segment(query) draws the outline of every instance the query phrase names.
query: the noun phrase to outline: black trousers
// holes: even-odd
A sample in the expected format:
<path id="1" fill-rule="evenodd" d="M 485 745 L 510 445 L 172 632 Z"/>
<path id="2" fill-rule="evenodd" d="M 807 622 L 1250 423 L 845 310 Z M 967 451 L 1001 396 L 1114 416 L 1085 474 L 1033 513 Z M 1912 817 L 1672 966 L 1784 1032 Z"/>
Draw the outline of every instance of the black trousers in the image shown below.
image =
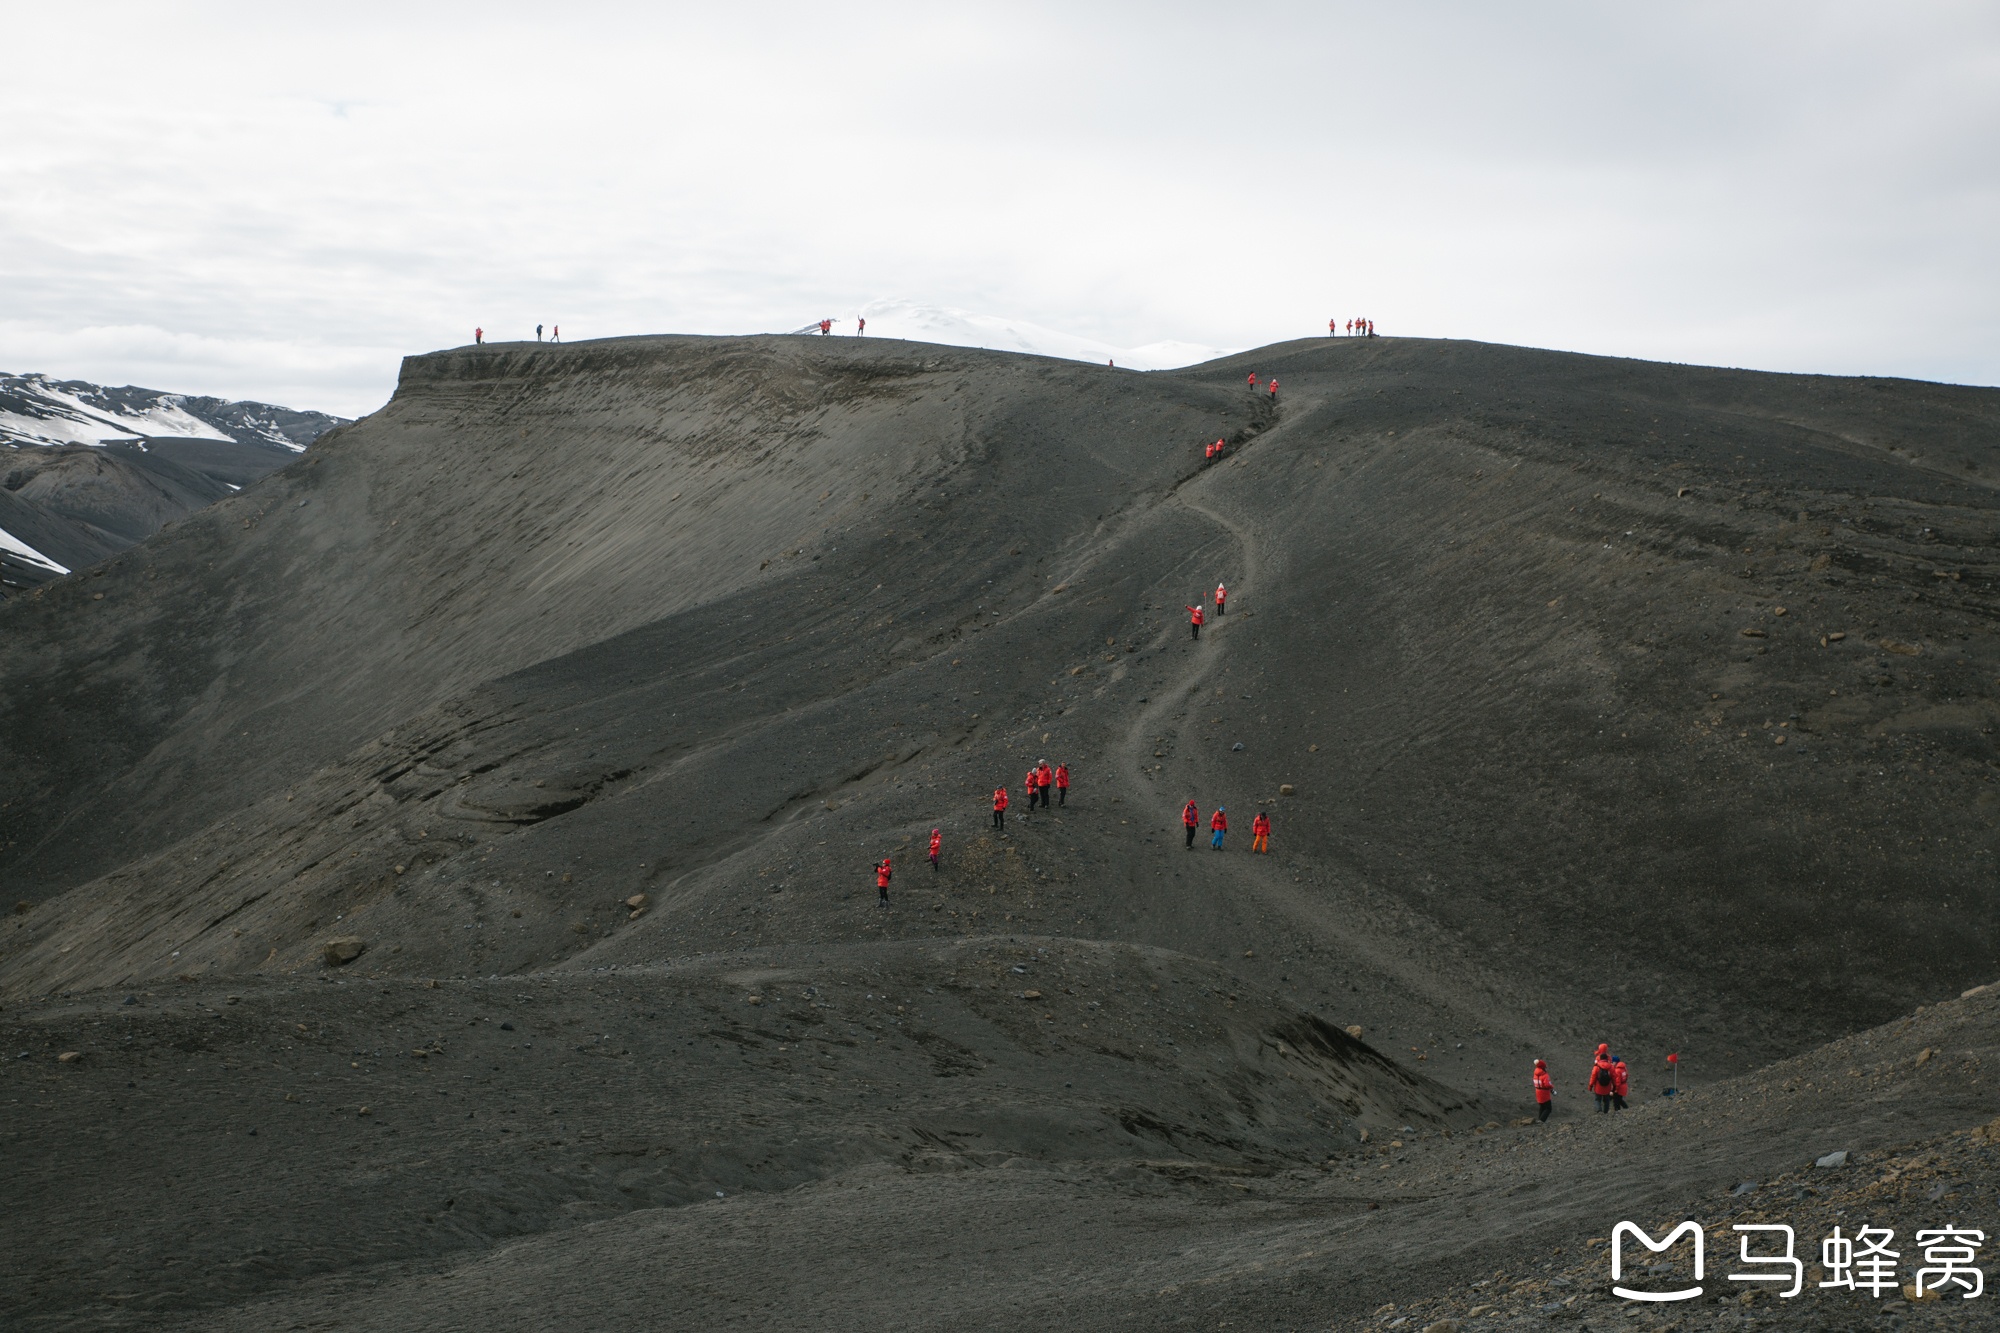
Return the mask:
<path id="1" fill-rule="evenodd" d="M 1539 1103 L 1537 1118 L 1538 1122 L 1545 1122 L 1549 1117 L 1552 1112 L 1553 1100 Z"/>
<path id="2" fill-rule="evenodd" d="M 1201 626 L 1197 621 L 1191 624 L 1191 638 L 1198 640 Z"/>
<path id="3" fill-rule="evenodd" d="M 996 829 L 1004 829 L 1005 814 L 1004 810 L 996 809 L 993 813 L 993 827 Z"/>
<path id="4" fill-rule="evenodd" d="M 1216 613 L 1218 617 L 1225 614 L 1226 603 L 1222 602 L 1218 602 L 1216 606 Z"/>
<path id="5" fill-rule="evenodd" d="M 1626 1099 L 1621 1095 L 1614 1093 L 1612 1096 L 1613 1107 L 1617 1110 L 1623 1110 L 1628 1108 Z"/>
<path id="6" fill-rule="evenodd" d="M 1067 786 L 1058 786 L 1058 806 L 1066 806 Z"/>
<path id="7" fill-rule="evenodd" d="M 1186 847 L 1191 849 L 1193 840 L 1196 833 L 1196 826 L 1192 825 L 1186 825 Z"/>
<path id="8" fill-rule="evenodd" d="M 1600 1114 L 1608 1113 L 1611 1108 L 1612 1098 L 1609 1094 L 1596 1094 L 1597 1109 Z"/>

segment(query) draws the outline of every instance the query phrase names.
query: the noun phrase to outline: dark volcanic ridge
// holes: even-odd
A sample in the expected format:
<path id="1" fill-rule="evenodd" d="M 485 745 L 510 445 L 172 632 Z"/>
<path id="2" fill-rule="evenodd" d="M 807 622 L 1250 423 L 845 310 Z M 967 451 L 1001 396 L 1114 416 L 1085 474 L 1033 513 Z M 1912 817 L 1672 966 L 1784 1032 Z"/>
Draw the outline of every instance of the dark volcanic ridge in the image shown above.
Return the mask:
<path id="1" fill-rule="evenodd" d="M 264 1256 L 143 1258 L 112 1283 L 193 1320 L 271 1321 L 342 1283 L 382 1283 L 356 1327 L 416 1326 L 422 1275 L 506 1240 L 589 1282 L 630 1245 L 670 1245 L 696 1277 L 609 1283 L 590 1323 L 645 1326 L 649 1302 L 700 1325 L 734 1302 L 758 1326 L 810 1307 L 881 1327 L 964 1323 L 968 1299 L 1061 1328 L 1176 1321 L 1199 1306 L 1282 1321 L 1373 1318 L 1386 1282 L 1449 1284 L 1603 1234 L 1604 1189 L 1554 1193 L 1531 1214 L 1354 1187 L 1388 1133 L 1427 1152 L 1529 1113 L 1528 1064 L 1550 1059 L 1565 1124 L 1660 1207 L 1700 1173 L 1805 1151 L 1799 1088 L 1758 1084 L 1778 1136 L 1717 1130 L 1692 1154 L 1686 1105 L 1654 1109 L 1669 1050 L 1697 1100 L 1990 978 L 1993 968 L 2000 390 L 1688 368 L 1432 340 L 1309 340 L 1158 374 L 921 344 L 775 337 L 492 346 L 409 358 L 392 403 L 237 494 L 0 610 L 0 766 L 10 773 L 0 879 L 21 908 L 0 940 L 0 997 L 33 1011 L 22 1049 L 77 1048 L 72 1066 L 7 1064 L 19 1105 L 34 1078 L 72 1089 L 88 1124 L 138 1104 L 86 1071 L 219 1024 L 173 1076 L 199 1097 L 317 1097 L 286 1170 L 350 1164 L 373 1184 L 309 1221 L 310 1197 L 275 1181 L 241 1186 Z M 744 1236 L 826 1227 L 830 1204 L 856 1229 L 943 1237 L 897 1272 L 840 1248 L 780 1278 L 729 1275 Z M 1632 1060 L 1638 1109 L 1603 1125 L 1570 1110 L 1598 1040 Z M 1872 1104 L 1945 1131 L 1971 1124 L 1976 1102 L 1895 1081 Z M 1025 815 L 1021 774 L 1044 756 L 1076 775 L 1066 805 Z M 22 1312 L 53 1319 L 90 1303 L 90 1284 L 46 1277 Z M 466 1125 L 510 1117 L 507 1156 L 473 1161 Z M 1083 1243 L 1113 1258 L 1071 1288 L 1048 1265 Z M 1231 605 L 1191 640 L 1183 608 L 1222 581 Z M 1334 1237 L 1382 1257 L 1381 1279 L 1346 1272 Z M 415 1108 L 443 1069 L 457 1070 L 450 1115 Z M 906 1277 L 943 1268 L 952 1300 L 912 1295 Z M 1006 1270 L 1009 1227 L 1051 1257 Z M 1269 1268 L 1226 1233 L 1303 1255 Z M 57 1254 L 23 1212 L 14 1249 Z M 1186 850 L 1177 812 L 1193 798 L 1205 836 Z M 1272 854 L 1247 850 L 1255 813 L 1274 821 Z M 888 855 L 897 873 L 881 907 L 869 867 Z M 1214 808 L 1230 813 L 1225 852 L 1205 846 Z M 996 785 L 1015 797 L 1004 831 L 987 813 Z"/>

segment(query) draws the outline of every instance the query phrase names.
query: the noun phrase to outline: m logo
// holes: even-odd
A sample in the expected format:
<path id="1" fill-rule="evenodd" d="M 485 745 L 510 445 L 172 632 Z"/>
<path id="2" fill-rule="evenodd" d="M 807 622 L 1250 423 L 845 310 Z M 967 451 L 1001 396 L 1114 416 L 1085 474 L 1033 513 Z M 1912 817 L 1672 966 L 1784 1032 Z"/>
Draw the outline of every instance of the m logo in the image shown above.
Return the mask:
<path id="1" fill-rule="evenodd" d="M 1621 1221 L 1613 1230 L 1610 1242 L 1611 1258 L 1611 1277 L 1614 1283 L 1622 1279 L 1622 1238 L 1628 1233 L 1653 1253 L 1667 1251 L 1685 1233 L 1692 1236 L 1694 1255 L 1694 1278 L 1698 1284 L 1704 1277 L 1704 1232 L 1696 1222 L 1689 1220 L 1679 1225 L 1662 1241 L 1656 1243 L 1645 1231 L 1629 1221 Z M 1694 1299 L 1702 1294 L 1703 1288 L 1699 1285 L 1673 1292 L 1657 1293 L 1635 1291 L 1613 1285 L 1613 1294 L 1631 1300 L 1659 1302 Z"/>

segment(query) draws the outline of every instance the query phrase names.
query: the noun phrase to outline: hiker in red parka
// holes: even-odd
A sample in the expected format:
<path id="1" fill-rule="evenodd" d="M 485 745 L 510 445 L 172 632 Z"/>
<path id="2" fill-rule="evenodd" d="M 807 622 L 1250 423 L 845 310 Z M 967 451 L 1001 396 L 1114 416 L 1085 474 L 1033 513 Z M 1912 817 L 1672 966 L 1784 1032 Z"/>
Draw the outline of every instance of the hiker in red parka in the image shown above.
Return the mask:
<path id="1" fill-rule="evenodd" d="M 1617 1110 L 1627 1109 L 1626 1095 L 1628 1090 L 1628 1070 L 1625 1062 L 1621 1058 L 1613 1063 L 1613 1107 Z"/>
<path id="2" fill-rule="evenodd" d="M 1247 385 L 1254 391 L 1257 385 L 1257 375 L 1253 372 L 1247 376 Z"/>
<path id="3" fill-rule="evenodd" d="M 1226 808 L 1218 807 L 1211 818 L 1210 825 L 1212 832 L 1211 846 L 1213 850 L 1222 851 L 1223 839 L 1228 827 L 1226 816 Z"/>
<path id="4" fill-rule="evenodd" d="M 1268 853 L 1268 844 L 1271 824 L 1267 814 L 1260 811 L 1255 816 L 1252 823 L 1253 843 L 1253 853 Z"/>
<path id="5" fill-rule="evenodd" d="M 1029 798 L 1028 812 L 1026 817 L 1031 816 L 1039 801 L 1039 785 L 1037 771 L 1032 767 L 1027 771 L 1024 782 Z"/>
<path id="6" fill-rule="evenodd" d="M 1007 789 L 1003 786 L 995 790 L 993 796 L 993 828 L 997 830 L 1005 830 L 1005 812 L 1008 807 L 1009 801 Z"/>
<path id="7" fill-rule="evenodd" d="M 476 345 L 483 344 L 483 328 L 475 328 L 475 341 Z"/>
<path id="8" fill-rule="evenodd" d="M 1335 319 L 1329 319 L 1329 336 L 1336 336 L 1338 329 L 1338 321 Z"/>
<path id="9" fill-rule="evenodd" d="M 1182 815 L 1186 833 L 1186 849 L 1191 850 L 1193 840 L 1199 821 L 1199 813 L 1195 802 L 1191 800 L 1185 805 Z"/>
<path id="10" fill-rule="evenodd" d="M 865 318 L 858 318 L 856 336 L 861 336 L 865 335 L 865 329 L 866 323 Z"/>
<path id="11" fill-rule="evenodd" d="M 1199 632 L 1204 620 L 1204 612 L 1202 606 L 1192 605 L 1185 608 L 1191 613 L 1191 638 L 1198 640 Z"/>
<path id="12" fill-rule="evenodd" d="M 829 334 L 832 320 L 828 319 L 823 319 L 819 324 L 820 331 L 823 336 Z"/>
<path id="13" fill-rule="evenodd" d="M 928 849 L 929 860 L 935 874 L 939 869 L 939 865 L 941 849 L 941 831 L 935 827 L 931 832 Z"/>
<path id="14" fill-rule="evenodd" d="M 1215 594 L 1216 615 L 1220 616 L 1225 614 L 1227 591 L 1224 584 L 1218 583 Z"/>
<path id="15" fill-rule="evenodd" d="M 1058 764 L 1054 772 L 1054 779 L 1058 794 L 1058 806 L 1066 806 L 1066 798 L 1070 783 L 1070 775 L 1066 764 Z"/>
<path id="16" fill-rule="evenodd" d="M 1615 1085 L 1614 1067 L 1608 1052 L 1608 1044 L 1599 1044 L 1588 1081 L 1589 1089 L 1596 1098 L 1598 1113 L 1609 1113 Z"/>
<path id="17" fill-rule="evenodd" d="M 1039 764 L 1037 770 L 1037 780 L 1043 808 L 1049 808 L 1049 794 L 1054 782 L 1054 771 L 1045 758 Z"/>
<path id="18" fill-rule="evenodd" d="M 1275 401 L 1279 386 L 1277 378 L 1273 378 L 1269 383 L 1269 394 L 1272 401 Z"/>
<path id="19" fill-rule="evenodd" d="M 1552 1102 L 1554 1090 L 1553 1082 L 1547 1070 L 1545 1061 L 1538 1059 L 1534 1062 L 1533 1086 L 1538 1107 L 1537 1123 L 1547 1120 L 1552 1111 Z"/>
<path id="20" fill-rule="evenodd" d="M 875 867 L 880 905 L 888 905 L 888 888 L 892 874 L 890 859 L 886 857 Z"/>

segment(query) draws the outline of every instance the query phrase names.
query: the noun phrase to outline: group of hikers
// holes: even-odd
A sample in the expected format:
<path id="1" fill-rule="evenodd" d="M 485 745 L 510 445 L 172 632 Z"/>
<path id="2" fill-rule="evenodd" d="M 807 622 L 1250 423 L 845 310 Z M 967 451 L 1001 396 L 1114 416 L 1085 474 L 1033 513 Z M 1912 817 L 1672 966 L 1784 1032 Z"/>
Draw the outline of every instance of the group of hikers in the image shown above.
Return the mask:
<path id="1" fill-rule="evenodd" d="M 550 326 L 550 336 L 547 341 L 560 342 L 560 333 L 559 326 Z M 475 327 L 475 345 L 483 345 L 484 333 L 483 327 Z M 538 323 L 535 328 L 536 338 L 538 342 L 544 341 L 544 326 Z"/>
<path id="2" fill-rule="evenodd" d="M 1597 1048 L 1587 1086 L 1596 1099 L 1598 1113 L 1605 1114 L 1611 1111 L 1629 1109 L 1626 1099 L 1629 1083 L 1629 1070 L 1623 1060 L 1611 1054 L 1607 1043 L 1601 1043 Z M 1534 1061 L 1533 1086 L 1538 1107 L 1537 1122 L 1547 1121 L 1553 1109 L 1554 1084 L 1543 1059 Z"/>
<path id="3" fill-rule="evenodd" d="M 1052 786 L 1059 794 L 1058 805 L 1065 805 L 1070 782 L 1070 775 L 1066 764 L 1058 764 L 1053 767 L 1044 759 L 1029 769 L 1024 779 L 1024 787 L 1027 794 L 1029 815 L 1039 803 L 1044 809 L 1049 807 L 1049 793 Z M 1005 813 L 1010 803 L 1008 788 L 1001 785 L 993 794 L 993 827 L 1002 831 L 1005 827 Z"/>
<path id="4" fill-rule="evenodd" d="M 1271 401 L 1275 402 L 1279 386 L 1279 380 L 1273 376 L 1268 382 L 1268 394 Z M 1253 393 L 1259 389 L 1259 380 L 1256 373 L 1252 372 L 1247 377 L 1247 385 Z"/>
<path id="5" fill-rule="evenodd" d="M 1345 336 L 1359 336 L 1374 337 L 1375 333 L 1372 319 L 1358 318 L 1347 320 L 1343 326 L 1337 319 L 1329 319 L 1329 336 L 1340 336 L 1344 328 Z"/>
<path id="6" fill-rule="evenodd" d="M 822 319 L 818 326 L 821 336 L 829 335 L 834 321 L 830 319 Z M 855 336 L 865 336 L 866 319 L 857 317 Z"/>
<path id="7" fill-rule="evenodd" d="M 1251 826 L 1253 837 L 1252 853 L 1268 854 L 1271 823 L 1267 814 L 1260 811 L 1253 818 Z M 1210 844 L 1212 850 L 1221 851 L 1228 826 L 1226 807 L 1218 807 L 1208 821 L 1212 836 Z M 1185 849 L 1191 850 L 1200 819 L 1200 811 L 1191 798 L 1183 808 L 1182 816 L 1186 837 Z"/>

